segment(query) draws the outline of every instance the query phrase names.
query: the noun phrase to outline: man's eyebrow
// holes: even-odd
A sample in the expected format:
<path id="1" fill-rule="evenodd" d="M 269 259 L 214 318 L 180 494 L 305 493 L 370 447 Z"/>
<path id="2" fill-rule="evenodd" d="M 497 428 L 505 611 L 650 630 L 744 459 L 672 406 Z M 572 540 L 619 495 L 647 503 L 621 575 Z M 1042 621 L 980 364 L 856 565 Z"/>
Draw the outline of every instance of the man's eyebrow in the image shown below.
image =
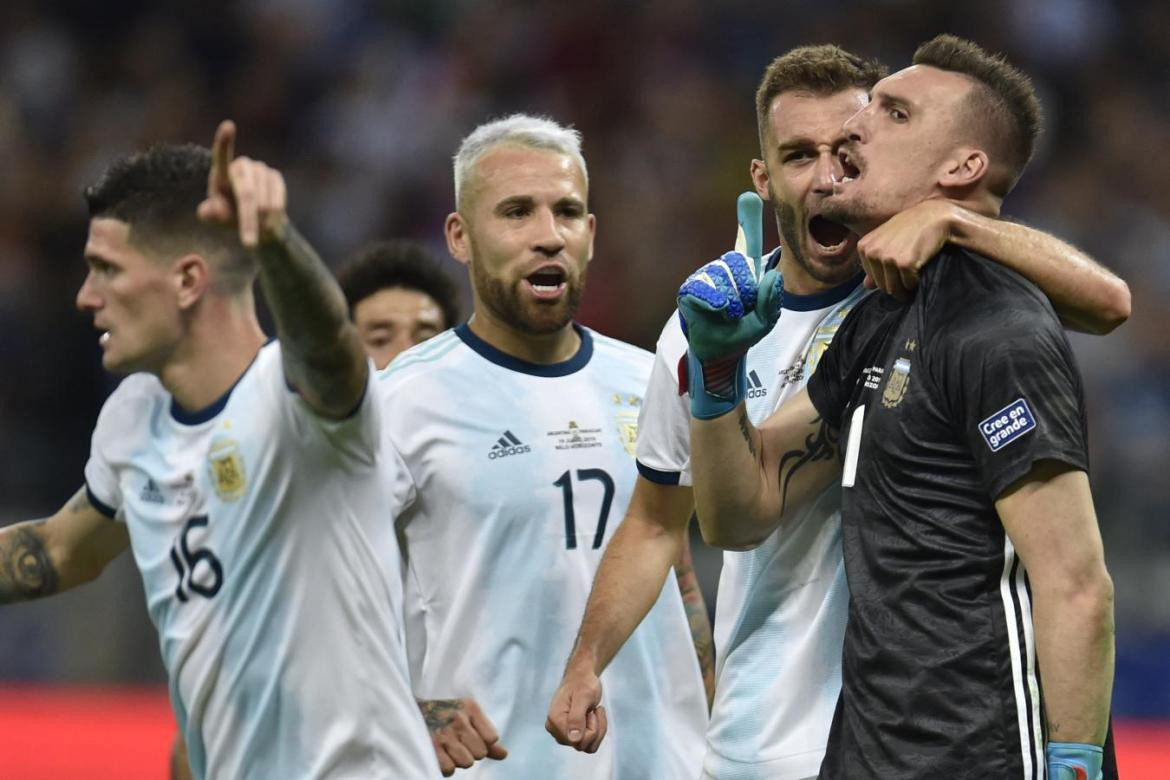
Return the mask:
<path id="1" fill-rule="evenodd" d="M 880 105 L 887 106 L 891 105 L 909 108 L 914 106 L 914 103 L 908 99 L 900 95 L 883 91 L 875 95 L 871 95 L 871 99 L 876 99 Z"/>
<path id="2" fill-rule="evenodd" d="M 502 210 L 511 206 L 522 206 L 534 204 L 534 197 L 527 195 L 513 195 L 501 199 L 495 206 L 496 211 Z"/>
<path id="3" fill-rule="evenodd" d="M 778 152 L 782 153 L 793 150 L 810 148 L 816 145 L 814 141 L 810 138 L 801 136 L 789 139 L 780 144 L 776 147 Z"/>

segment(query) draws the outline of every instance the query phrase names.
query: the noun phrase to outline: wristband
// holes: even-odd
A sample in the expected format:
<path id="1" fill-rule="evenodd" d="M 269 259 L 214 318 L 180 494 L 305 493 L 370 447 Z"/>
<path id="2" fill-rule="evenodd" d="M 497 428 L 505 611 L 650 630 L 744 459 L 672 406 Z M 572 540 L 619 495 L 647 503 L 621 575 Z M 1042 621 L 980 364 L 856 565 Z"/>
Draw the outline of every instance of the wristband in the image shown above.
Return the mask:
<path id="1" fill-rule="evenodd" d="M 1103 749 L 1099 746 L 1080 743 L 1065 743 L 1049 742 L 1046 749 L 1046 756 L 1048 767 L 1049 780 L 1102 780 Z"/>
<path id="2" fill-rule="evenodd" d="M 691 401 L 691 415 L 698 419 L 713 419 L 734 410 L 746 397 L 747 390 L 746 367 L 746 353 L 710 360 L 704 363 L 697 358 L 692 350 L 687 350 L 688 388 Z"/>

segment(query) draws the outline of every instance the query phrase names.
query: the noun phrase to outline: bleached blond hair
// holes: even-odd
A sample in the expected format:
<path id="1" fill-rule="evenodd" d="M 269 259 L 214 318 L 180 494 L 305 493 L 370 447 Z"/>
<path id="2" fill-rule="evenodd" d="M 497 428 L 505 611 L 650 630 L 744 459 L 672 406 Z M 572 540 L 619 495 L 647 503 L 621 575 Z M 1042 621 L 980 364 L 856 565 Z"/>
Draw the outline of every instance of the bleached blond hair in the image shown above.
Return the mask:
<path id="1" fill-rule="evenodd" d="M 548 118 L 518 113 L 480 125 L 463 139 L 453 159 L 456 208 L 461 208 L 464 204 L 462 198 L 469 188 L 474 167 L 481 157 L 493 148 L 503 145 L 513 145 L 557 152 L 568 156 L 577 163 L 588 187 L 588 172 L 581 150 L 581 133 L 574 128 L 563 126 Z"/>

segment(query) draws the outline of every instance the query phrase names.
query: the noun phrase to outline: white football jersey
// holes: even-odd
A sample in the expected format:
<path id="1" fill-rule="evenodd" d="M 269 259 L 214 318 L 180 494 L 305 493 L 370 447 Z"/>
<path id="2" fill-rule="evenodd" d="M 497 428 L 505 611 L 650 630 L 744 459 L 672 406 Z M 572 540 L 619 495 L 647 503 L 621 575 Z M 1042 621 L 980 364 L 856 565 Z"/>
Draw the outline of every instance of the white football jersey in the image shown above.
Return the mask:
<path id="1" fill-rule="evenodd" d="M 183 413 L 155 376 L 140 374 L 127 377 L 106 401 L 97 424 L 85 477 L 92 503 L 128 527 L 132 550 L 144 583 L 149 613 L 158 631 L 174 708 L 197 778 L 438 778 L 437 759 L 409 687 L 401 624 L 401 580 L 397 566 L 397 540 L 385 513 L 390 477 L 380 453 L 381 405 L 368 397 L 349 419 L 333 422 L 318 417 L 284 382 L 279 343 L 266 344 L 234 387 L 210 407 L 196 413 Z"/>
<path id="2" fill-rule="evenodd" d="M 412 679 L 418 699 L 475 698 L 498 728 L 509 755 L 503 762 L 482 761 L 462 775 L 471 778 L 592 780 L 693 780 L 700 771 L 707 716 L 703 685 L 678 587 L 672 576 L 648 616 L 602 676 L 610 732 L 597 754 L 587 755 L 557 744 L 544 728 L 548 708 L 569 655 L 604 546 L 623 517 L 636 476 L 634 453 L 638 414 L 652 359 L 647 352 L 578 327 L 582 345 L 574 357 L 559 364 L 535 365 L 510 357 L 482 341 L 464 324 L 402 354 L 380 376 L 395 414 L 387 419 L 387 434 L 408 467 L 395 487 L 401 508 L 398 519 L 406 565 L 406 634 Z"/>
<path id="3" fill-rule="evenodd" d="M 841 682 L 841 658 L 848 597 L 840 539 L 840 490 L 834 485 L 753 551 L 725 551 L 719 584 L 714 631 L 716 650 L 716 691 L 707 738 L 704 776 L 722 780 L 794 780 L 818 775 Z M 759 425 L 788 397 L 802 388 L 848 310 L 866 292 L 857 279 L 833 290 L 805 297 L 785 292 L 779 324 L 747 353 L 748 415 Z M 640 423 L 637 456 L 640 473 L 657 483 L 690 485 L 689 398 L 682 380 L 687 344 L 675 312 L 662 331 Z"/>

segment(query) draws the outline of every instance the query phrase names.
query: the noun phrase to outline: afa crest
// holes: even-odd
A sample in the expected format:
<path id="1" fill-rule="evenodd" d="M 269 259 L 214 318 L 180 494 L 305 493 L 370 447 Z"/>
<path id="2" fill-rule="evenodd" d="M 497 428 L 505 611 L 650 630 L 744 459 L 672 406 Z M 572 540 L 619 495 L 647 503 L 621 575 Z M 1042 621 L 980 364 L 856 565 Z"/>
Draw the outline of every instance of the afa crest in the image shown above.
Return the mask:
<path id="1" fill-rule="evenodd" d="M 234 502 L 242 496 L 246 489 L 246 475 L 243 458 L 238 445 L 234 440 L 226 438 L 216 438 L 212 443 L 208 455 L 209 474 L 213 488 L 220 499 L 226 502 Z"/>
<path id="2" fill-rule="evenodd" d="M 886 383 L 882 398 L 882 405 L 887 408 L 893 408 L 899 405 L 903 398 L 908 387 L 911 365 L 909 360 L 905 358 L 898 358 L 895 362 L 891 373 Z"/>
<path id="3" fill-rule="evenodd" d="M 641 397 L 634 395 L 628 395 L 624 397 L 618 394 L 614 394 L 614 403 L 620 407 L 616 413 L 616 422 L 621 444 L 631 458 L 636 457 L 636 447 L 638 423 L 638 414 L 642 401 Z"/>
<path id="4" fill-rule="evenodd" d="M 631 419 L 623 419 L 619 416 L 618 427 L 621 442 L 628 455 L 632 458 L 636 456 L 637 429 L 638 429 L 637 417 L 635 416 Z"/>

